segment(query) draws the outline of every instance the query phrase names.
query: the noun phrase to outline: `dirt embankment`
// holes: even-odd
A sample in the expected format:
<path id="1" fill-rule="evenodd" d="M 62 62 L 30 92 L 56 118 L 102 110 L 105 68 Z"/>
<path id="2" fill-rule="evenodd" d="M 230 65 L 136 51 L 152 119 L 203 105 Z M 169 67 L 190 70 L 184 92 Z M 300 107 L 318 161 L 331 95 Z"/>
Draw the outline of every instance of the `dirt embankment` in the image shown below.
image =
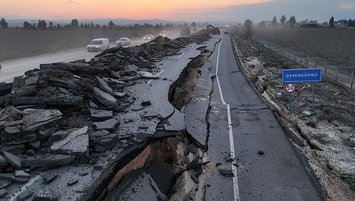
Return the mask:
<path id="1" fill-rule="evenodd" d="M 353 200 L 355 187 L 355 160 L 354 156 L 355 140 L 355 98 L 346 89 L 339 85 L 328 80 L 324 80 L 314 84 L 315 90 L 315 111 L 312 110 L 312 87 L 310 83 L 297 83 L 297 92 L 291 95 L 284 92 L 283 85 L 281 81 L 281 68 L 300 68 L 301 65 L 277 54 L 264 46 L 254 41 L 245 40 L 241 35 L 234 34 L 233 38 L 235 45 L 239 48 L 238 52 L 244 64 L 243 66 L 251 80 L 254 82 L 257 88 L 270 103 L 274 105 L 288 129 L 296 148 L 303 152 L 327 194 L 329 200 Z M 289 98 L 291 98 L 291 104 L 292 114 L 289 107 Z"/>

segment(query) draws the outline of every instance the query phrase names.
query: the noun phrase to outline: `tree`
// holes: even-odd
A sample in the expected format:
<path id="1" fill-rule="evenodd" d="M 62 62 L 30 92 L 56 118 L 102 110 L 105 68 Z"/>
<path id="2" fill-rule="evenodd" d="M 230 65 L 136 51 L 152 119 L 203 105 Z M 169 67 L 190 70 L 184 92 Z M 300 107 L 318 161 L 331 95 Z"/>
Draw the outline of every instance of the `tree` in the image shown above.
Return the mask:
<path id="1" fill-rule="evenodd" d="M 115 26 L 114 22 L 111 20 L 108 24 L 109 29 L 112 30 Z"/>
<path id="2" fill-rule="evenodd" d="M 7 29 L 8 28 L 8 24 L 4 18 L 3 17 L 0 21 L 0 27 L 4 28 L 2 29 Z"/>
<path id="3" fill-rule="evenodd" d="M 285 15 L 283 15 L 280 20 L 281 24 L 284 25 L 286 21 L 287 20 Z"/>
<path id="4" fill-rule="evenodd" d="M 295 26 L 297 22 L 295 16 L 291 16 L 289 20 L 289 25 L 290 27 L 294 27 Z"/>
<path id="5" fill-rule="evenodd" d="M 195 22 L 192 22 L 191 24 L 192 30 L 193 32 L 197 32 L 197 27 L 196 29 L 197 26 Z"/>
<path id="6" fill-rule="evenodd" d="M 45 30 L 47 26 L 47 23 L 43 20 L 39 20 L 37 24 L 37 28 L 41 30 Z"/>
<path id="7" fill-rule="evenodd" d="M 330 27 L 330 28 L 334 28 L 335 27 L 334 22 L 334 17 L 332 16 L 329 21 Z"/>
<path id="8" fill-rule="evenodd" d="M 271 24 L 273 26 L 271 27 L 276 27 L 277 23 L 277 19 L 276 16 L 274 16 Z"/>
<path id="9" fill-rule="evenodd" d="M 71 24 L 71 26 L 76 28 L 79 27 L 79 23 L 77 19 L 72 19 L 70 26 Z"/>
<path id="10" fill-rule="evenodd" d="M 254 28 L 253 23 L 254 22 L 249 19 L 246 19 L 244 23 L 245 33 L 245 35 L 247 39 L 251 39 L 253 35 Z"/>
<path id="11" fill-rule="evenodd" d="M 29 29 L 34 29 L 33 25 L 30 23 L 26 21 L 23 23 L 23 28 L 26 29 L 31 30 Z"/>

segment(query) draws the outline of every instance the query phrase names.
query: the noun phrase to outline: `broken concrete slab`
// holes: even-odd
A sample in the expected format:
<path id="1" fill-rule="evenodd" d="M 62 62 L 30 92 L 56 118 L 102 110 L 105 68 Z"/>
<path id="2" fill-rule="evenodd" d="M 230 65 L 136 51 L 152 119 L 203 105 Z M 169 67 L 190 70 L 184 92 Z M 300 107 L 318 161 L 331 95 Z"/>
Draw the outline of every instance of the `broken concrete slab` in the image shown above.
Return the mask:
<path id="1" fill-rule="evenodd" d="M 3 151 L 3 154 L 4 156 L 10 164 L 16 168 L 21 168 L 22 166 L 23 159 L 15 155 L 5 151 Z"/>
<path id="2" fill-rule="evenodd" d="M 98 130 L 106 130 L 111 131 L 115 130 L 118 125 L 119 127 L 120 121 L 114 118 L 111 119 L 105 121 L 99 122 L 94 122 L 92 123 L 95 129 Z"/>
<path id="3" fill-rule="evenodd" d="M 24 123 L 23 126 L 24 126 L 23 130 L 26 131 L 33 131 L 38 129 L 42 126 L 62 118 L 62 113 L 58 110 L 54 110 L 36 109 L 25 109 L 23 112 L 24 116 L 23 119 Z"/>
<path id="4" fill-rule="evenodd" d="M 94 92 L 94 97 L 102 104 L 109 107 L 112 106 L 117 106 L 118 102 L 117 104 L 117 99 L 115 98 L 111 95 L 107 93 L 96 87 L 93 88 Z"/>
<path id="5" fill-rule="evenodd" d="M 104 110 L 100 110 L 90 109 L 90 114 L 92 119 L 95 120 L 104 120 L 109 119 L 113 117 L 113 113 L 112 111 Z"/>
<path id="6" fill-rule="evenodd" d="M 43 155 L 39 155 L 32 157 L 27 158 L 22 161 L 24 167 L 37 168 L 37 167 L 46 168 L 52 168 L 69 165 L 70 164 L 74 161 L 76 157 L 71 155 L 48 154 L 47 154 Z"/>
<path id="7" fill-rule="evenodd" d="M 73 131 L 65 138 L 61 140 L 57 141 L 56 141 L 52 144 L 50 148 L 54 153 L 69 154 L 86 156 L 88 155 L 89 141 L 88 130 L 88 126 L 85 126 L 85 127 L 77 129 Z"/>

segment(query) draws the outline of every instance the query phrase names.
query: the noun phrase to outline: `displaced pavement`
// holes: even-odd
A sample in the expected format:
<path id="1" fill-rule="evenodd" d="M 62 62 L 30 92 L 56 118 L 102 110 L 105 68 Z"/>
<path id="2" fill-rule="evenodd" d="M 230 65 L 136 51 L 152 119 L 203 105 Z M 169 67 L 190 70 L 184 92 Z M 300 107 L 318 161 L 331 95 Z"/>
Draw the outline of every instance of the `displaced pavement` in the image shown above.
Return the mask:
<path id="1" fill-rule="evenodd" d="M 176 80 L 192 58 L 196 57 L 202 52 L 198 50 L 202 43 L 210 38 L 210 31 L 203 31 L 191 37 L 172 40 L 161 37 L 140 46 L 129 48 L 113 48 L 98 55 L 88 62 L 81 60 L 69 63 L 59 63 L 41 64 L 39 69 L 27 71 L 24 76 L 16 77 L 13 83 L 1 84 L 1 91 L 0 103 L 3 108 L 0 112 L 1 146 L 0 164 L 1 198 L 12 200 L 34 200 L 38 199 L 61 200 L 87 200 L 96 199 L 115 186 L 115 174 L 127 164 L 129 171 L 137 168 L 139 164 L 144 165 L 150 153 L 142 150 L 149 150 L 148 144 L 162 137 L 178 135 L 185 127 L 184 114 L 176 110 L 169 102 L 168 96 L 171 84 Z M 129 163 L 142 154 L 142 160 L 138 160 L 136 165 Z M 161 132 L 156 136 L 157 130 Z"/>
<path id="2" fill-rule="evenodd" d="M 298 201 L 303 200 L 322 200 L 322 195 L 311 176 L 309 170 L 304 165 L 300 157 L 296 152 L 281 126 L 276 119 L 272 111 L 255 92 L 244 77 L 236 60 L 229 35 L 224 34 L 218 48 L 211 57 L 212 63 L 211 71 L 217 75 L 213 80 L 213 91 L 211 95 L 211 102 L 208 120 L 210 127 L 208 143 L 208 154 L 216 169 L 211 174 L 207 180 L 206 189 L 206 200 L 263 200 L 267 201 L 276 200 Z"/>

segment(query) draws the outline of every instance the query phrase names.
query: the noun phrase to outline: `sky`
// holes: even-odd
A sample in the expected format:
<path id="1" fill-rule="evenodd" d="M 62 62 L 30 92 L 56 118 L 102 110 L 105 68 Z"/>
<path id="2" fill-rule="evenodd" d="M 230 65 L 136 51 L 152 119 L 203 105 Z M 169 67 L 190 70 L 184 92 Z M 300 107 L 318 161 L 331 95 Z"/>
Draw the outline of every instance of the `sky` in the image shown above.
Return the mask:
<path id="1" fill-rule="evenodd" d="M 355 0 L 0 0 L 0 17 L 10 18 L 55 19 L 70 19 L 75 18 L 79 19 L 98 18 L 103 18 L 150 19 L 157 19 L 181 21 L 242 21 L 248 18 L 256 21 L 269 20 L 275 15 L 279 18 L 283 15 L 289 16 L 295 15 L 297 19 L 314 19 L 320 21 L 328 21 L 332 15 L 337 19 L 344 19 L 355 18 Z"/>

